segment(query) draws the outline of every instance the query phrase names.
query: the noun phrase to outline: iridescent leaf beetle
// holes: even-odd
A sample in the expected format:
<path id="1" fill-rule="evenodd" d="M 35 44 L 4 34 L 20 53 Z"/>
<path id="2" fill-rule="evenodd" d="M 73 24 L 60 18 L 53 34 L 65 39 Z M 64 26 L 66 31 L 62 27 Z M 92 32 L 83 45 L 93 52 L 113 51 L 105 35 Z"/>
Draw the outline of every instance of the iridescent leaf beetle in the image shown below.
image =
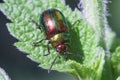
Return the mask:
<path id="1" fill-rule="evenodd" d="M 29 20 L 34 23 L 35 23 L 38 29 L 42 29 L 44 31 L 46 38 L 41 40 L 37 42 L 33 42 L 34 47 L 35 46 L 39 43 L 40 43 L 44 40 L 48 40 L 47 48 L 48 50 L 48 54 L 45 54 L 45 56 L 49 55 L 50 54 L 50 50 L 49 45 L 50 44 L 54 47 L 59 54 L 56 56 L 51 65 L 48 71 L 48 73 L 49 73 L 53 65 L 58 57 L 60 57 L 60 55 L 64 55 L 68 54 L 68 46 L 70 39 L 70 35 L 69 31 L 70 27 L 68 25 L 67 21 L 62 12 L 56 9 L 52 9 L 54 8 L 46 10 L 41 14 L 40 21 L 41 19 L 40 24 L 36 23 L 37 22 L 33 20 Z M 80 20 L 75 21 L 72 25 L 73 27 L 74 25 L 77 21 L 78 21 Z"/>

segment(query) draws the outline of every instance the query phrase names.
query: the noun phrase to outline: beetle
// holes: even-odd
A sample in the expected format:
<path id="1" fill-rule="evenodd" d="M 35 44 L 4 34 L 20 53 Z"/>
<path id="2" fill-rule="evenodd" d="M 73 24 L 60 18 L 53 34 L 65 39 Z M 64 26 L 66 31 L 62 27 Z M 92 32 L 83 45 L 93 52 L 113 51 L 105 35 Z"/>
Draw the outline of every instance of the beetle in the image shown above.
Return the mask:
<path id="1" fill-rule="evenodd" d="M 53 49 L 54 47 L 59 54 L 60 54 L 56 56 L 51 65 L 48 71 L 48 73 L 49 73 L 53 65 L 58 57 L 60 57 L 60 55 L 63 55 L 69 54 L 68 53 L 68 47 L 70 40 L 70 35 L 69 30 L 70 32 L 70 25 L 69 27 L 66 19 L 62 12 L 56 9 L 55 9 L 51 8 L 53 9 L 48 9 L 43 12 L 42 13 L 40 17 L 40 24 L 36 23 L 36 21 L 32 20 L 31 21 L 36 24 L 37 28 L 41 30 L 42 29 L 44 31 L 46 38 L 41 40 L 37 42 L 33 42 L 34 47 L 35 46 L 39 43 L 40 43 L 45 40 L 48 40 L 47 48 L 48 50 L 48 54 L 43 55 L 46 56 L 50 54 L 50 50 L 49 45 L 50 43 L 53 47 Z M 80 20 L 78 20 L 74 22 L 72 26 L 74 26 L 74 24 L 78 21 Z"/>

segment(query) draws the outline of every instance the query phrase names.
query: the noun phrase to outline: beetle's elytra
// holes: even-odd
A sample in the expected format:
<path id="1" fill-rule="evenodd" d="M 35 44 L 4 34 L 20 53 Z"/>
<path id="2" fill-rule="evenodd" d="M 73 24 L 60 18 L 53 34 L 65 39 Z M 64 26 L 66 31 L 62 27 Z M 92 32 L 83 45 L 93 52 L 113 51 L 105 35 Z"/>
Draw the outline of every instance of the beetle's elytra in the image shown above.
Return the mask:
<path id="1" fill-rule="evenodd" d="M 36 45 L 44 40 L 48 40 L 47 48 L 48 50 L 48 54 L 45 54 L 45 56 L 49 55 L 50 53 L 49 44 L 53 44 L 52 45 L 56 50 L 59 54 L 57 55 L 59 56 L 56 56 L 52 63 L 52 65 L 51 65 L 49 70 L 47 71 L 50 71 L 53 65 L 57 58 L 58 57 L 61 55 L 65 55 L 68 54 L 68 45 L 70 40 L 70 36 L 69 32 L 70 26 L 68 26 L 67 21 L 65 17 L 62 12 L 56 9 L 50 9 L 46 10 L 41 14 L 40 19 L 40 24 L 41 25 L 37 24 L 33 19 L 32 22 L 36 23 L 36 24 L 38 28 L 43 30 L 45 34 L 46 38 L 45 39 L 41 39 L 39 42 L 35 42 L 32 44 Z M 75 20 L 74 25 L 76 22 Z"/>

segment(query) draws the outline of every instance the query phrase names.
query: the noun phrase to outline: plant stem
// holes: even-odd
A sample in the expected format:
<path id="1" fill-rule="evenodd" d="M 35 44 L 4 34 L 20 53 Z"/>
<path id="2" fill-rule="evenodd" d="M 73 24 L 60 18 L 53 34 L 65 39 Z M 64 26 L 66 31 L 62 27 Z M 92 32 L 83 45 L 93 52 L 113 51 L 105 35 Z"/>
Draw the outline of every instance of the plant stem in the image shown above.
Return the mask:
<path id="1" fill-rule="evenodd" d="M 92 27 L 95 31 L 96 35 L 96 40 L 98 41 L 99 45 L 105 49 L 106 53 L 105 61 L 106 59 L 104 66 L 105 64 L 105 71 L 109 71 L 108 72 L 104 72 L 104 69 L 103 71 L 103 75 L 106 75 L 111 79 L 108 80 L 113 80 L 112 75 L 112 73 L 110 61 L 110 57 L 106 56 L 111 54 L 106 52 L 110 51 L 108 49 L 107 43 L 108 44 L 107 42 L 108 40 L 105 42 L 106 37 L 104 37 L 108 35 L 105 35 L 105 28 L 108 27 L 106 15 L 107 10 L 106 12 L 106 10 L 107 0 L 81 0 L 81 2 L 83 6 L 83 12 L 82 12 L 85 19 Z M 106 67 L 107 65 L 107 69 Z M 106 76 L 102 76 L 104 77 Z"/>

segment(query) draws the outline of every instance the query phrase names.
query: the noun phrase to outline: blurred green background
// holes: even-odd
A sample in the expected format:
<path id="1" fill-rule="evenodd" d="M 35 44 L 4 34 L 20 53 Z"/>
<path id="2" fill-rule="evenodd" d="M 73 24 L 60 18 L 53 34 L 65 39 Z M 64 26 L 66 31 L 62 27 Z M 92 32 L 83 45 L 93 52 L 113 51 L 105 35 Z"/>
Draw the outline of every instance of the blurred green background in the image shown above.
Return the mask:
<path id="1" fill-rule="evenodd" d="M 0 67 L 4 68 L 5 70 L 11 78 L 13 80 L 76 80 L 73 77 L 67 74 L 61 73 L 54 71 L 53 71 L 49 74 L 48 75 L 47 70 L 41 69 L 43 68 L 38 67 L 38 64 L 32 61 L 25 56 L 27 55 L 21 52 L 13 46 L 13 43 L 17 41 L 15 38 L 10 35 L 5 24 L 8 22 L 10 22 L 10 20 L 8 20 L 4 14 L 0 11 Z M 112 30 L 116 32 L 118 37 L 120 37 L 120 8 L 119 10 L 120 6 L 120 0 L 112 0 L 111 3 L 108 4 L 108 11 L 110 14 L 110 16 L 108 16 L 108 20 L 109 24 L 112 29 Z M 73 5 L 73 2 L 74 0 L 66 0 L 66 4 L 72 4 L 69 6 L 73 8 L 71 9 L 73 9 L 78 6 L 75 4 L 79 1 L 76 0 L 76 1 Z M 1 0 L 0 0 L 1 3 L 3 1 Z"/>
<path id="2" fill-rule="evenodd" d="M 112 0 L 111 1 L 108 6 L 108 11 L 110 15 L 109 17 L 108 15 L 108 20 L 109 24 L 112 29 L 112 30 L 116 32 L 118 38 L 119 37 L 120 39 L 120 0 Z M 109 1 L 111 0 L 109 0 L 107 0 Z"/>

